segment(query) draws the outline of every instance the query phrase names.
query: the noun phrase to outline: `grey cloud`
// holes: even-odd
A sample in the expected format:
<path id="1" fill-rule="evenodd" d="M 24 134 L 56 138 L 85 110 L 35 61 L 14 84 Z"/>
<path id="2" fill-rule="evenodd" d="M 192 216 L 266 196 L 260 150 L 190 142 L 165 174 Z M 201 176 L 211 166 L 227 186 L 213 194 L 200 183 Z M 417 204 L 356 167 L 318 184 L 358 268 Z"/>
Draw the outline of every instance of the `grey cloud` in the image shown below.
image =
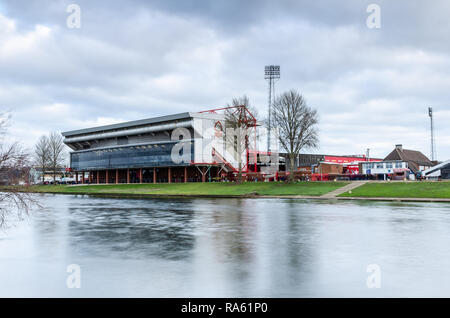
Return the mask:
<path id="1" fill-rule="evenodd" d="M 41 130 L 68 130 L 111 121 L 128 120 L 190 110 L 201 110 L 227 104 L 233 96 L 247 94 L 263 116 L 267 106 L 267 85 L 263 77 L 263 65 L 276 63 L 281 65 L 282 77 L 276 87 L 277 93 L 292 88 L 300 90 L 321 115 L 321 152 L 340 154 L 362 153 L 369 146 L 379 157 L 387 152 L 398 142 L 428 153 L 428 120 L 425 107 L 435 106 L 437 113 L 438 152 L 442 159 L 450 158 L 448 116 L 450 93 L 447 88 L 450 83 L 450 57 L 447 39 L 450 33 L 446 15 L 450 5 L 445 1 L 435 1 L 433 7 L 422 1 L 378 1 L 382 11 L 382 29 L 372 31 L 366 27 L 366 7 L 371 1 L 160 1 L 19 1 L 1 2 L 0 14 L 18 25 L 11 36 L 15 38 L 35 33 L 38 24 L 51 30 L 27 50 L 0 58 L 0 101 L 13 111 L 15 128 L 11 131 L 32 146 Z M 67 3 L 77 2 L 82 7 L 82 29 L 69 30 L 65 25 Z M 28 129 L 34 129 L 36 135 L 26 138 Z M 0 56 L 3 35 L 0 30 Z"/>

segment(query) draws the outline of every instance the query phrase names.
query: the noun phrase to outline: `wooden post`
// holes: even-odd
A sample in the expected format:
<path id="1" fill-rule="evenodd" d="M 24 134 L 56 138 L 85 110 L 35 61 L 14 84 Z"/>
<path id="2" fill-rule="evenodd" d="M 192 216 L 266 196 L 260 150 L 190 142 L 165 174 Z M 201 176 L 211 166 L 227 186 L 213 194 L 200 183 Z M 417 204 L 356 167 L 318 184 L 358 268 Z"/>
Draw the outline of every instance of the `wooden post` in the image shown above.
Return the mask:
<path id="1" fill-rule="evenodd" d="M 75 178 L 77 185 L 78 183 L 78 172 L 75 172 Z"/>
<path id="2" fill-rule="evenodd" d="M 82 178 L 81 181 L 83 185 L 85 182 L 85 173 L 83 170 L 82 174 Z"/>
<path id="3" fill-rule="evenodd" d="M 96 183 L 99 184 L 99 171 L 96 171 Z"/>
<path id="4" fill-rule="evenodd" d="M 115 183 L 118 184 L 119 182 L 119 171 L 120 170 L 116 169 L 116 174 Z"/>
<path id="5" fill-rule="evenodd" d="M 127 184 L 131 183 L 130 182 L 130 169 L 127 169 Z"/>
<path id="6" fill-rule="evenodd" d="M 109 170 L 106 170 L 105 175 L 106 180 L 105 181 L 106 184 L 109 184 Z"/>
<path id="7" fill-rule="evenodd" d="M 206 178 L 205 167 L 202 167 L 202 174 L 201 172 L 202 176 L 202 182 L 203 182 L 207 181 L 204 179 Z"/>
<path id="8" fill-rule="evenodd" d="M 184 181 L 186 184 L 188 180 L 187 171 L 187 167 L 184 167 Z"/>
<path id="9" fill-rule="evenodd" d="M 153 183 L 156 184 L 157 182 L 157 177 L 156 168 L 154 168 L 153 171 Z"/>
<path id="10" fill-rule="evenodd" d="M 169 167 L 168 170 L 168 183 L 171 183 L 171 179 L 172 175 L 171 171 L 171 167 Z"/>
<path id="11" fill-rule="evenodd" d="M 142 185 L 143 181 L 142 179 L 143 175 L 143 170 L 144 169 L 140 168 L 139 173 L 139 177 L 140 181 L 139 181 Z"/>

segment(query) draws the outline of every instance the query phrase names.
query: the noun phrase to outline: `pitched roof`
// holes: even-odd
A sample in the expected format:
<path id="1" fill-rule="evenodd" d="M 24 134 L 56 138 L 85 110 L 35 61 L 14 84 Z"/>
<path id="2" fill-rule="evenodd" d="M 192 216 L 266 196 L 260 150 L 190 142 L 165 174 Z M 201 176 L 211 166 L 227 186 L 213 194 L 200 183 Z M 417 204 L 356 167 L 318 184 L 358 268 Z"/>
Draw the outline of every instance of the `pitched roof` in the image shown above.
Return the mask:
<path id="1" fill-rule="evenodd" d="M 419 151 L 404 149 L 397 147 L 383 160 L 400 160 L 408 162 L 411 170 L 416 173 L 420 171 L 419 166 L 433 166 L 433 164 L 424 154 Z"/>

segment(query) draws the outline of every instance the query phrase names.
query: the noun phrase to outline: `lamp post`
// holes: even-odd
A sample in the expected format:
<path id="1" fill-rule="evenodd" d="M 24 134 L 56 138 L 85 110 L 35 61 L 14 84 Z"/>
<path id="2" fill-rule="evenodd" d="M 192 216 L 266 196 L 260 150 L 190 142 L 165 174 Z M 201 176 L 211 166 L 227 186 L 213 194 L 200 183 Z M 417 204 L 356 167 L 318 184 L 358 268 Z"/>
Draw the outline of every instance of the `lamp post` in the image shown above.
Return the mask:
<path id="1" fill-rule="evenodd" d="M 428 112 L 429 110 L 429 115 L 431 123 L 431 160 L 434 161 L 436 160 L 436 153 L 435 144 L 434 131 L 433 112 L 433 108 L 431 107 L 429 107 Z"/>

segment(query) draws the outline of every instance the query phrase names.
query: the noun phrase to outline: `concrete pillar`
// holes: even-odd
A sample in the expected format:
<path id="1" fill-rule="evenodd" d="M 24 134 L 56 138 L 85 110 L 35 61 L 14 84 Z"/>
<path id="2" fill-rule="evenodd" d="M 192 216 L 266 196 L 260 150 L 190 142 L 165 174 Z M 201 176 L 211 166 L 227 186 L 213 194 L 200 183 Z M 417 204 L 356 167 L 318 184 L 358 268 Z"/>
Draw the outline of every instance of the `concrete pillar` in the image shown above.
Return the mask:
<path id="1" fill-rule="evenodd" d="M 105 178 L 106 178 L 105 181 L 106 184 L 109 184 L 109 170 L 106 170 L 105 175 L 106 173 Z"/>
<path id="2" fill-rule="evenodd" d="M 168 183 L 171 183 L 172 175 L 171 167 L 169 167 L 168 170 Z"/>
<path id="3" fill-rule="evenodd" d="M 141 167 L 139 170 L 139 177 L 140 181 L 139 181 L 142 185 L 143 181 L 142 179 L 143 175 L 143 170 Z"/>
<path id="4" fill-rule="evenodd" d="M 127 184 L 131 183 L 130 182 L 130 169 L 127 169 Z"/>
<path id="5" fill-rule="evenodd" d="M 157 177 L 156 168 L 154 168 L 153 171 L 153 183 L 156 184 L 157 182 Z"/>
<path id="6" fill-rule="evenodd" d="M 119 182 L 119 171 L 120 170 L 116 169 L 116 174 L 115 183 L 118 184 Z"/>
<path id="7" fill-rule="evenodd" d="M 184 167 L 184 181 L 186 184 L 188 180 L 187 171 L 187 167 Z"/>

